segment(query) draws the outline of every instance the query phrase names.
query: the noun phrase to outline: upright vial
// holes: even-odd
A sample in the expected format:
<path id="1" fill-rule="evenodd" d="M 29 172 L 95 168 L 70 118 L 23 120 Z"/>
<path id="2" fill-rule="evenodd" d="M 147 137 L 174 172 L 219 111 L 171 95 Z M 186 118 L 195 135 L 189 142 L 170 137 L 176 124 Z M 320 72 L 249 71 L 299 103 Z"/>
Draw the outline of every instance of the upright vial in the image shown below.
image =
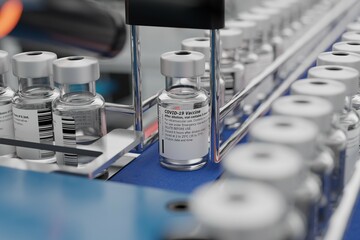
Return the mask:
<path id="1" fill-rule="evenodd" d="M 59 95 L 59 91 L 54 88 L 52 76 L 53 75 L 52 66 L 53 62 L 57 57 L 55 53 L 38 51 L 36 52 L 27 52 L 14 55 L 12 59 L 13 73 L 19 80 L 19 88 L 12 101 L 13 105 L 13 109 L 15 137 L 18 140 L 40 143 L 52 145 L 54 141 L 53 125 L 52 120 L 52 101 Z M 56 162 L 53 151 L 33 149 L 21 147 L 16 147 L 16 153 L 19 158 L 33 160 L 44 163 Z"/>
<path id="2" fill-rule="evenodd" d="M 309 96 L 299 96 L 285 96 L 278 99 L 272 104 L 272 115 L 279 115 L 297 117 L 303 118 L 311 121 L 316 124 L 320 131 L 320 141 L 317 146 L 317 150 L 322 157 L 318 159 L 318 161 L 314 167 L 313 165 L 313 172 L 317 173 L 321 177 L 323 184 L 323 190 L 327 199 L 327 203 L 322 210 L 321 224 L 326 224 L 330 217 L 331 212 L 333 195 L 337 195 L 337 189 L 332 184 L 333 180 L 336 175 L 334 177 L 335 154 L 327 144 L 332 140 L 327 140 L 331 137 L 332 127 L 331 127 L 333 112 L 333 108 L 330 102 L 321 98 Z"/>
<path id="3" fill-rule="evenodd" d="M 6 74 L 9 70 L 10 61 L 8 53 L 0 50 L 0 114 L 1 118 L 0 125 L 0 137 L 10 139 L 14 139 L 14 128 L 13 121 L 12 104 L 12 100 L 14 93 L 11 88 L 7 87 Z M 15 147 L 8 145 L 0 145 L 0 156 L 8 156 L 10 157 L 14 155 L 15 151 Z"/>
<path id="4" fill-rule="evenodd" d="M 348 31 L 350 32 L 345 32 L 342 36 L 341 40 L 344 41 L 360 41 L 360 31 Z"/>
<path id="5" fill-rule="evenodd" d="M 267 185 L 257 183 L 232 180 L 228 180 L 220 184 L 208 184 L 196 190 L 191 198 L 190 205 L 191 211 L 195 218 L 203 227 L 209 239 L 236 240 L 240 235 L 242 240 L 253 240 L 257 239 L 276 240 L 283 240 L 288 239 L 290 228 L 288 208 L 286 201 L 277 190 Z"/>
<path id="6" fill-rule="evenodd" d="M 160 161 L 161 165 L 167 168 L 183 171 L 195 170 L 200 168 L 206 164 L 208 158 L 209 146 L 209 126 L 210 122 L 209 97 L 207 93 L 200 88 L 200 77 L 203 76 L 205 69 L 205 62 L 203 53 L 189 51 L 177 51 L 165 53 L 161 56 L 161 72 L 166 78 L 166 89 L 160 92 L 158 98 L 159 147 Z M 190 78 L 196 79 L 198 85 L 188 84 L 195 81 Z"/>
<path id="7" fill-rule="evenodd" d="M 277 144 L 284 145 L 296 150 L 302 157 L 305 161 L 308 167 L 313 171 L 314 171 L 315 164 L 322 161 L 316 160 L 320 157 L 316 147 L 317 145 L 317 138 L 319 131 L 316 125 L 308 120 L 293 117 L 283 116 L 273 116 L 260 119 L 254 122 L 250 128 L 249 133 L 251 142 L 256 142 Z M 320 213 L 319 209 L 326 206 L 327 200 L 325 192 L 322 192 L 321 200 L 317 199 L 312 199 L 315 201 L 305 204 L 308 208 L 307 215 L 306 214 L 308 234 L 307 239 L 313 239 L 321 230 L 319 223 L 320 223 Z"/>
<path id="8" fill-rule="evenodd" d="M 332 194 L 331 200 L 333 207 L 337 205 L 341 196 L 344 186 L 345 173 L 347 140 L 346 131 L 340 123 L 340 116 L 344 108 L 344 101 L 346 89 L 344 85 L 331 80 L 325 80 L 315 79 L 313 80 L 303 80 L 295 82 L 292 87 L 291 94 L 296 95 L 314 96 L 322 98 L 332 104 L 334 112 L 332 116 L 332 122 L 330 131 L 326 138 L 323 139 L 325 145 L 329 147 L 334 153 L 335 165 L 332 178 L 332 186 L 336 192 Z"/>
<path id="9" fill-rule="evenodd" d="M 78 145 L 87 145 L 92 143 L 107 133 L 105 115 L 105 102 L 102 96 L 96 93 L 95 83 L 99 78 L 99 64 L 97 59 L 90 57 L 75 56 L 63 58 L 54 61 L 54 81 L 58 84 L 60 91 L 60 96 L 54 100 L 52 107 L 53 109 L 53 118 L 55 138 L 55 144 L 60 146 L 75 147 Z M 60 164 L 74 166 L 80 166 L 91 161 L 94 158 L 87 156 L 80 156 L 72 154 L 57 152 L 56 155 L 57 163 Z"/>
<path id="10" fill-rule="evenodd" d="M 322 83 L 323 88 L 335 88 L 335 84 L 331 83 L 327 79 L 331 75 L 331 79 L 335 80 L 339 83 L 337 85 L 341 84 L 345 84 L 345 103 L 343 107 L 339 116 L 341 126 L 346 130 L 347 136 L 347 142 L 345 176 L 345 182 L 346 184 L 352 175 L 356 161 L 358 160 L 359 141 L 359 137 L 358 135 L 360 130 L 359 126 L 360 122 L 359 116 L 352 106 L 351 101 L 351 95 L 357 91 L 358 87 L 358 73 L 355 69 L 339 66 L 326 65 L 313 68 L 309 70 L 309 77 L 315 77 L 319 79 L 324 79 L 324 81 L 313 81 Z M 322 89 L 319 85 L 319 91 L 318 95 L 324 95 L 320 92 Z M 339 86 L 336 88 L 340 88 Z"/>

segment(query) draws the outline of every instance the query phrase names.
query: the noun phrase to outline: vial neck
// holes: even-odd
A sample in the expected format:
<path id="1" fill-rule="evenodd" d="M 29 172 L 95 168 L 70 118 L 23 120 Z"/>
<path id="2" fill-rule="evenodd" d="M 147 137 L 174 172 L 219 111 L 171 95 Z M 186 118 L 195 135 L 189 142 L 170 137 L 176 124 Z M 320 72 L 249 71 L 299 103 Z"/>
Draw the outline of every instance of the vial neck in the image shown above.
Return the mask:
<path id="1" fill-rule="evenodd" d="M 31 96 L 35 96 L 37 97 L 51 95 L 53 90 L 54 90 L 53 82 L 52 82 L 50 77 L 44 77 L 40 78 L 20 78 L 19 81 L 19 88 L 18 86 L 19 91 L 22 95 Z"/>
<path id="2" fill-rule="evenodd" d="M 349 112 L 352 111 L 353 107 L 352 106 L 352 96 L 347 96 L 345 99 L 345 109 L 344 107 L 345 112 Z"/>
<path id="3" fill-rule="evenodd" d="M 200 81 L 201 77 L 191 78 L 178 78 L 166 77 L 166 83 L 165 87 L 166 91 L 170 91 L 174 89 L 187 88 L 195 89 L 196 90 L 200 90 Z M 181 91 L 176 91 L 180 94 L 181 94 Z"/>
<path id="4" fill-rule="evenodd" d="M 221 63 L 220 61 L 221 67 L 226 67 L 232 64 L 236 61 L 238 60 L 238 50 L 236 49 L 223 49 L 221 57 Z M 210 67 L 210 63 L 208 66 Z"/>
<path id="5" fill-rule="evenodd" d="M 6 77 L 5 74 L 0 74 L 0 93 L 4 92 L 6 87 L 7 87 Z"/>
<path id="6" fill-rule="evenodd" d="M 60 97 L 63 101 L 67 101 L 67 102 L 75 100 L 73 99 L 76 95 L 77 101 L 82 101 L 80 100 L 88 101 L 88 100 L 96 95 L 96 90 L 95 83 L 93 80 L 93 82 L 82 84 L 59 84 L 60 93 Z M 82 98 L 78 96 L 83 96 L 86 98 Z"/>

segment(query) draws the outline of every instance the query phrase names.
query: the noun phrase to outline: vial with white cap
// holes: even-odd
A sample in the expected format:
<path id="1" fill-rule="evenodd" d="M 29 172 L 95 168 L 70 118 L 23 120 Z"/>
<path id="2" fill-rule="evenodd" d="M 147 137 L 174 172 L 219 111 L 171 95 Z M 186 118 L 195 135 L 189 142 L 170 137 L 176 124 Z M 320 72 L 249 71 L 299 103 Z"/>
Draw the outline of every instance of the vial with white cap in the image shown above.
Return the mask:
<path id="1" fill-rule="evenodd" d="M 162 54 L 161 59 L 161 74 L 166 77 L 166 88 L 159 93 L 158 100 L 159 145 L 160 162 L 162 166 L 175 170 L 186 171 L 199 169 L 206 164 L 208 158 L 209 146 L 208 142 L 210 129 L 209 98 L 208 94 L 204 90 L 200 89 L 200 77 L 204 75 L 205 67 L 205 58 L 202 53 L 190 51 L 175 51 Z M 197 82 L 196 86 L 189 84 L 195 81 L 188 78 L 194 78 Z"/>
<path id="2" fill-rule="evenodd" d="M 360 31 L 360 22 L 351 22 L 353 23 L 349 23 L 346 28 L 347 28 L 347 31 Z"/>
<path id="3" fill-rule="evenodd" d="M 320 157 L 316 147 L 317 143 L 317 137 L 319 133 L 319 129 L 315 124 L 308 120 L 304 119 L 286 116 L 271 116 L 256 120 L 249 129 L 250 142 L 255 142 L 268 143 L 284 145 L 296 150 L 301 155 L 309 169 L 314 170 L 314 168 L 319 161 L 318 158 Z M 319 208 L 326 205 L 326 197 L 323 192 L 320 200 L 316 198 L 314 202 L 308 203 L 308 214 L 306 217 L 308 225 L 308 239 L 312 239 L 321 230 L 318 225 L 320 215 Z"/>
<path id="4" fill-rule="evenodd" d="M 334 154 L 335 165 L 332 177 L 332 186 L 335 191 L 331 198 L 332 205 L 336 206 L 338 203 L 343 191 L 345 174 L 346 154 L 347 138 L 345 129 L 340 124 L 340 115 L 342 114 L 346 89 L 345 85 L 332 80 L 310 79 L 295 82 L 291 89 L 291 94 L 296 95 L 312 96 L 319 97 L 328 101 L 333 107 L 332 122 L 330 131 L 326 138 L 323 138 L 323 142 L 331 149 Z"/>
<path id="5" fill-rule="evenodd" d="M 309 215 L 308 209 L 303 205 L 304 201 L 310 203 L 319 199 L 321 190 L 312 174 L 310 174 L 306 165 L 300 154 L 296 151 L 288 147 L 280 145 L 267 143 L 250 143 L 235 147 L 223 161 L 223 165 L 226 179 L 235 179 L 245 181 L 254 181 L 270 185 L 279 190 L 286 199 L 290 207 L 298 209 L 305 216 Z M 308 187 L 313 184 L 316 187 Z"/>
<path id="6" fill-rule="evenodd" d="M 52 120 L 52 101 L 59 95 L 59 91 L 55 88 L 52 77 L 53 73 L 52 65 L 57 56 L 51 52 L 38 51 L 34 52 L 27 52 L 14 55 L 12 59 L 13 73 L 19 80 L 19 89 L 15 94 L 13 100 L 13 109 L 15 137 L 18 140 L 48 144 L 52 145 L 54 141 L 53 125 Z M 19 158 L 33 160 L 44 163 L 56 162 L 53 151 L 33 149 L 21 147 L 16 147 L 16 153 Z"/>
<path id="7" fill-rule="evenodd" d="M 60 91 L 60 95 L 53 103 L 53 118 L 55 138 L 55 144 L 60 146 L 75 147 L 80 144 L 84 145 L 93 143 L 107 133 L 105 115 L 105 102 L 102 96 L 96 93 L 95 83 L 99 78 L 100 74 L 99 69 L 99 64 L 97 59 L 91 57 L 79 56 L 72 56 L 55 60 L 53 65 L 54 73 L 54 81 L 59 87 Z M 94 158 L 87 156 L 80 156 L 72 154 L 57 152 L 56 155 L 57 163 L 62 165 L 81 166 L 91 161 Z"/>
<path id="8" fill-rule="evenodd" d="M 278 99 L 274 102 L 271 109 L 273 115 L 279 115 L 297 117 L 307 119 L 316 124 L 320 131 L 320 141 L 317 147 L 318 155 L 323 157 L 317 159 L 318 162 L 313 170 L 315 172 L 321 177 L 323 185 L 323 191 L 327 200 L 327 204 L 320 210 L 322 210 L 320 219 L 323 226 L 327 223 L 330 217 L 331 213 L 333 195 L 337 195 L 337 189 L 332 184 L 334 177 L 337 178 L 333 174 L 335 165 L 339 165 L 334 161 L 340 161 L 340 159 L 335 159 L 335 153 L 331 151 L 331 145 L 329 146 L 326 144 L 331 141 L 332 125 L 332 117 L 334 112 L 332 104 L 328 101 L 318 97 L 297 95 L 292 96 L 285 96 Z"/>
<path id="9" fill-rule="evenodd" d="M 13 113 L 12 112 L 12 100 L 14 93 L 11 88 L 7 86 L 6 75 L 9 70 L 10 61 L 8 53 L 4 51 L 0 50 L 0 114 L 1 118 L 0 125 L 0 137 L 10 139 L 14 139 Z M 0 156 L 13 156 L 15 152 L 15 147 L 8 145 L 0 145 Z"/>
<path id="10" fill-rule="evenodd" d="M 208 239 L 237 240 L 240 236 L 242 240 L 257 240 L 261 239 L 272 240 L 283 240 L 288 239 L 290 229 L 289 224 L 289 208 L 284 198 L 279 191 L 269 185 L 253 182 L 248 182 L 233 180 L 227 180 L 220 184 L 208 184 L 197 189 L 191 197 L 190 204 L 190 209 L 195 218 L 207 234 Z"/>
<path id="11" fill-rule="evenodd" d="M 360 41 L 360 31 L 347 31 L 349 32 L 345 32 L 342 36 L 341 40 L 344 41 Z"/>

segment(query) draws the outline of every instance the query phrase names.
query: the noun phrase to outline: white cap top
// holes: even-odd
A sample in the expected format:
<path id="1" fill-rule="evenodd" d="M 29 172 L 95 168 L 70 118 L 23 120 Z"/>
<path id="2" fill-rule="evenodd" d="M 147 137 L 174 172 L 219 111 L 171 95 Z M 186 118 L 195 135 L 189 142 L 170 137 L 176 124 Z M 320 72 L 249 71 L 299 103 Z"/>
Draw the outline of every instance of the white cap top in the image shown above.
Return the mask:
<path id="1" fill-rule="evenodd" d="M 325 52 L 320 54 L 317 59 L 317 64 L 318 66 L 327 65 L 336 65 L 355 68 L 356 70 L 360 71 L 360 55 L 359 55 L 355 53 L 339 51 L 335 51 L 333 52 Z"/>
<path id="2" fill-rule="evenodd" d="M 190 205 L 191 212 L 211 236 L 217 239 L 237 239 L 241 235 L 241 239 L 252 240 L 266 239 L 269 240 L 278 240 L 284 238 L 287 213 L 286 201 L 277 190 L 269 186 L 258 183 L 231 180 L 227 180 L 219 184 L 208 184 L 197 189 L 191 198 Z"/>
<path id="3" fill-rule="evenodd" d="M 83 84 L 91 82 L 98 80 L 100 76 L 99 63 L 97 59 L 92 57 L 78 56 L 73 56 L 71 57 L 67 57 L 55 60 L 53 65 L 54 71 L 54 81 L 61 84 Z"/>
<path id="4" fill-rule="evenodd" d="M 10 60 L 9 55 L 6 51 L 4 51 L 0 50 L 0 74 L 4 74 L 9 71 Z"/>
<path id="5" fill-rule="evenodd" d="M 303 95 L 320 97 L 329 101 L 333 106 L 334 112 L 340 112 L 344 109 L 346 93 L 346 86 L 342 83 L 338 82 L 334 80 L 322 79 L 306 79 L 300 80 L 292 84 L 291 89 L 291 95 Z"/>
<path id="6" fill-rule="evenodd" d="M 272 115 L 281 115 L 304 118 L 309 120 L 316 124 L 322 133 L 327 133 L 331 128 L 332 120 L 332 116 L 334 112 L 332 104 L 328 101 L 319 97 L 310 96 L 302 95 L 295 95 L 291 96 L 287 96 L 281 97 L 275 101 L 272 105 Z"/>
<path id="7" fill-rule="evenodd" d="M 168 52 L 161 55 L 161 74 L 167 77 L 180 78 L 184 78 L 188 77 L 191 78 L 195 77 L 199 77 L 203 75 L 205 71 L 205 63 L 204 54 L 198 52 L 190 51 L 174 51 L 172 52 Z"/>
<path id="8" fill-rule="evenodd" d="M 359 72 L 353 68 L 349 67 L 340 66 L 334 65 L 323 65 L 325 66 L 320 66 L 311 68 L 308 72 L 308 77 L 311 78 L 330 79 L 335 80 L 342 83 L 346 85 L 346 95 L 348 96 L 352 96 L 356 94 L 359 88 Z"/>
<path id="9" fill-rule="evenodd" d="M 13 74 L 19 78 L 37 78 L 48 77 L 53 75 L 53 65 L 52 67 L 53 62 L 57 57 L 57 55 L 51 52 L 37 51 L 35 52 L 26 52 L 14 55 L 12 59 Z"/>
<path id="10" fill-rule="evenodd" d="M 347 26 L 347 31 L 360 31 L 360 22 L 351 22 L 353 23 L 349 23 Z"/>
<path id="11" fill-rule="evenodd" d="M 342 41 L 360 41 L 360 31 L 348 31 L 350 32 L 345 32 L 342 36 Z"/>
<path id="12" fill-rule="evenodd" d="M 234 178 L 242 180 L 252 180 L 259 181 L 270 184 L 281 191 L 285 195 L 289 197 L 293 197 L 294 191 L 302 185 L 307 173 L 302 157 L 293 149 L 283 146 L 274 144 L 262 143 L 251 143 L 249 144 L 239 145 L 232 150 L 223 162 L 223 167 L 230 178 Z"/>
<path id="13" fill-rule="evenodd" d="M 210 38 L 206 37 L 197 37 L 195 38 L 191 38 L 183 40 L 181 46 L 182 44 L 182 50 L 195 51 L 204 54 L 206 62 L 207 61 L 209 61 L 211 57 L 210 40 Z"/>
<path id="14" fill-rule="evenodd" d="M 313 161 L 315 154 L 315 147 L 319 130 L 317 126 L 313 123 L 311 121 L 299 118 L 284 116 L 271 116 L 269 117 L 261 118 L 254 122 L 250 128 L 249 134 L 252 142 L 257 142 L 272 143 L 284 145 L 288 146 L 298 151 L 306 161 Z"/>
<path id="15" fill-rule="evenodd" d="M 260 32 L 268 31 L 270 26 L 269 24 L 270 18 L 268 15 L 256 13 L 243 12 L 238 15 L 238 19 L 243 20 L 252 21 L 256 23 L 257 25 L 257 30 Z"/>
<path id="16" fill-rule="evenodd" d="M 234 29 L 226 28 L 220 30 L 220 36 L 222 45 L 222 49 L 236 49 L 240 47 L 242 42 L 242 31 L 239 29 Z"/>
<path id="17" fill-rule="evenodd" d="M 237 20 L 230 20 L 232 21 L 227 21 L 225 24 L 227 28 L 238 29 L 242 31 L 242 38 L 245 40 L 253 39 L 255 35 L 257 26 L 256 24 L 257 23 L 253 21 Z"/>
<path id="18" fill-rule="evenodd" d="M 337 51 L 350 52 L 360 54 L 360 42 L 354 41 L 345 41 L 343 42 L 338 42 L 333 45 L 333 51 Z"/>
<path id="19" fill-rule="evenodd" d="M 261 7 L 257 6 L 250 9 L 251 12 L 258 14 L 268 15 L 270 18 L 271 25 L 275 27 L 279 26 L 281 23 L 281 11 L 278 9 L 273 8 L 269 8 Z"/>

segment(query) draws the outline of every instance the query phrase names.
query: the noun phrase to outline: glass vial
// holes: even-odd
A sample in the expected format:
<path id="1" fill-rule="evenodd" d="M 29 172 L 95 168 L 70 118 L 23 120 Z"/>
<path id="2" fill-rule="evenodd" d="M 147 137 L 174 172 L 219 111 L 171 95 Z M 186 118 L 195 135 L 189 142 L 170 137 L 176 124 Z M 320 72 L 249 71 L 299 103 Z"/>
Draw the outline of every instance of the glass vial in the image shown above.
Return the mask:
<path id="1" fill-rule="evenodd" d="M 14 55 L 12 59 L 13 73 L 19 80 L 19 88 L 12 101 L 13 105 L 13 110 L 15 137 L 18 140 L 48 144 L 52 145 L 54 141 L 53 125 L 52 120 L 52 102 L 59 94 L 58 90 L 54 88 L 52 76 L 53 75 L 52 66 L 53 61 L 57 58 L 56 54 L 49 52 L 35 51 L 37 52 L 27 52 Z M 51 163 L 56 161 L 53 151 L 33 149 L 21 147 L 16 147 L 16 153 L 19 158 L 33 160 L 44 163 Z"/>
<path id="2" fill-rule="evenodd" d="M 239 235 L 244 240 L 266 239 L 267 240 L 283 240 L 288 239 L 289 227 L 289 208 L 283 196 L 273 187 L 259 183 L 233 180 L 228 180 L 217 184 L 208 184 L 196 190 L 191 199 L 190 206 L 191 212 L 207 234 L 206 239 L 213 239 L 230 240 L 239 239 Z"/>
<path id="3" fill-rule="evenodd" d="M 0 50 L 0 137 L 10 139 L 14 139 L 14 128 L 13 121 L 12 104 L 12 100 L 14 93 L 11 88 L 7 86 L 6 75 L 9 70 L 10 61 L 8 53 Z M 0 145 L 0 156 L 5 156 L 12 157 L 15 152 L 15 147 L 8 145 Z"/>
<path id="4" fill-rule="evenodd" d="M 55 144 L 60 146 L 75 147 L 78 145 L 87 145 L 96 141 L 107 133 L 105 114 L 105 102 L 102 96 L 96 93 L 95 82 L 99 79 L 100 73 L 98 60 L 91 57 L 75 56 L 58 59 L 54 63 L 54 81 L 59 87 L 60 91 L 60 95 L 53 103 L 53 115 L 55 139 Z M 74 166 L 80 166 L 90 162 L 93 157 L 57 152 L 56 159 L 58 164 Z"/>
<path id="5" fill-rule="evenodd" d="M 202 53 L 190 51 L 176 51 L 165 53 L 161 56 L 161 72 L 166 78 L 166 88 L 159 93 L 158 100 L 159 147 L 160 161 L 161 165 L 170 169 L 182 171 L 187 171 L 196 170 L 204 166 L 207 162 L 209 149 L 210 119 L 209 97 L 207 93 L 200 88 L 200 77 L 204 75 L 205 69 L 205 58 Z M 193 85 L 194 80 L 188 79 L 196 79 L 196 86 Z"/>
<path id="6" fill-rule="evenodd" d="M 250 141 L 253 142 L 278 144 L 287 146 L 297 151 L 301 155 L 304 160 L 306 165 L 311 169 L 315 162 L 317 162 L 318 153 L 316 148 L 319 131 L 316 125 L 310 121 L 304 119 L 286 116 L 271 116 L 259 119 L 253 123 L 249 130 Z M 299 195 L 299 203 L 297 203 L 300 209 L 304 209 L 307 225 L 307 239 L 313 239 L 319 231 L 319 218 L 320 214 L 319 209 L 324 199 L 323 192 L 321 195 L 321 199 L 313 197 L 310 192 L 306 192 L 306 195 L 309 194 L 309 198 L 301 198 L 302 195 L 305 196 L 305 192 Z M 314 186 L 314 180 L 311 182 L 306 182 L 310 186 Z M 306 199 L 311 199 L 311 201 L 307 203 Z"/>
<path id="7" fill-rule="evenodd" d="M 323 143 L 331 149 L 334 154 L 335 165 L 332 177 L 332 186 L 333 190 L 331 198 L 331 203 L 334 207 L 338 204 L 344 188 L 346 157 L 347 136 L 345 128 L 340 123 L 340 116 L 344 108 L 345 93 L 346 89 L 344 85 L 331 80 L 311 79 L 306 79 L 294 83 L 291 88 L 291 95 L 299 95 L 314 96 L 322 98 L 332 104 L 334 112 L 330 131 L 326 138 L 323 139 Z M 314 70 L 310 69 L 309 74 Z"/>

